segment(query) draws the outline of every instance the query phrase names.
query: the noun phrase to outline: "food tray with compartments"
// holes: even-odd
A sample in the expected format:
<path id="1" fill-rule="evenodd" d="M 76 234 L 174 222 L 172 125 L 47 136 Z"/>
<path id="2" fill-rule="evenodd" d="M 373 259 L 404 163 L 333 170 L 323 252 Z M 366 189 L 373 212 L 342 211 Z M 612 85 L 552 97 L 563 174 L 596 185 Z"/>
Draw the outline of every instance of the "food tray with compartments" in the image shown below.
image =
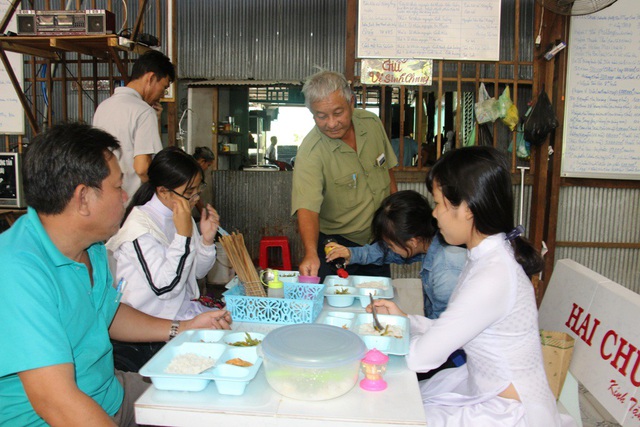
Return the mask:
<path id="1" fill-rule="evenodd" d="M 357 334 L 364 342 L 370 350 L 375 348 L 380 351 L 386 354 L 397 355 L 405 355 L 409 353 L 410 333 L 410 323 L 408 318 L 403 316 L 388 315 L 378 314 L 378 319 L 383 327 L 389 325 L 391 328 L 390 332 L 396 331 L 400 332 L 400 337 L 394 336 L 386 336 L 374 335 L 372 330 L 373 316 L 369 313 L 356 313 L 344 311 L 324 311 L 318 319 L 316 323 L 320 323 L 343 328 L 351 331 Z"/>
<path id="2" fill-rule="evenodd" d="M 141 368 L 139 373 L 145 377 L 149 377 L 156 388 L 162 390 L 185 391 L 201 391 L 213 380 L 218 392 L 225 395 L 242 395 L 250 382 L 256 375 L 262 363 L 262 358 L 256 353 L 257 345 L 247 346 L 235 346 L 231 344 L 245 344 L 253 342 L 247 340 L 247 333 L 252 340 L 262 341 L 264 334 L 251 332 L 238 332 L 222 330 L 191 330 L 180 333 L 177 337 L 170 341 Z M 213 359 L 213 366 L 197 374 L 166 373 L 167 367 L 178 355 L 192 354 Z M 232 359 L 240 359 L 251 364 L 251 366 L 237 366 L 225 363 Z"/>
<path id="3" fill-rule="evenodd" d="M 313 323 L 322 310 L 324 296 L 323 292 L 325 286 L 321 284 L 309 284 L 283 281 L 284 298 L 276 298 L 245 296 L 244 285 L 235 277 L 229 284 L 230 289 L 223 293 L 226 304 L 226 308 L 231 314 L 234 321 L 253 322 L 281 324 Z"/>
<path id="4" fill-rule="evenodd" d="M 354 300 L 358 299 L 362 307 L 366 307 L 370 303 L 369 294 L 373 294 L 374 299 L 382 298 L 385 299 L 390 299 L 394 297 L 394 292 L 391 279 L 387 277 L 375 276 L 362 276 L 352 275 L 346 278 L 341 278 L 336 275 L 329 275 L 324 279 L 325 289 L 324 293 L 327 300 L 328 304 L 335 307 L 347 307 L 353 304 Z"/>

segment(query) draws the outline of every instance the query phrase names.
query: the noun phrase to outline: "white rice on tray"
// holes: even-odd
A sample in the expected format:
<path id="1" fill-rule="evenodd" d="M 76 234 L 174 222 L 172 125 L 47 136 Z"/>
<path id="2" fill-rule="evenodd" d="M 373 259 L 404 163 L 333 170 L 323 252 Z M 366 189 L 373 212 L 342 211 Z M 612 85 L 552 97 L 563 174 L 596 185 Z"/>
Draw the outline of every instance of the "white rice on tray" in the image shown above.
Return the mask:
<path id="1" fill-rule="evenodd" d="M 175 356 L 165 370 L 165 373 L 178 374 L 198 374 L 205 370 L 214 366 L 215 360 L 209 357 L 202 356 L 192 353 L 186 353 Z"/>
<path id="2" fill-rule="evenodd" d="M 368 281 L 370 282 L 365 282 L 357 284 L 356 287 L 359 288 L 365 288 L 382 289 L 386 289 L 386 287 L 383 281 Z"/>
<path id="3" fill-rule="evenodd" d="M 382 324 L 383 328 L 387 328 L 387 333 L 383 336 L 388 336 L 396 338 L 403 338 L 403 332 L 402 328 L 396 325 L 386 324 L 388 325 Z M 358 333 L 361 335 L 376 335 L 381 336 L 384 331 L 376 331 L 373 326 L 373 323 L 365 323 L 360 325 Z"/>

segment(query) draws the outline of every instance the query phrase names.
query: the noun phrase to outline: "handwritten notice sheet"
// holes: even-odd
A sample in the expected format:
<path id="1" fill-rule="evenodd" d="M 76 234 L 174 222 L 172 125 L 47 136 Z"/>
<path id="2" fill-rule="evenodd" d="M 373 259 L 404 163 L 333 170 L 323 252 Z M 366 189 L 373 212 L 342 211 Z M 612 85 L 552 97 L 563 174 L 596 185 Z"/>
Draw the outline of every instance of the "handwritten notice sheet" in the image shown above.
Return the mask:
<path id="1" fill-rule="evenodd" d="M 640 179 L 640 3 L 636 0 L 619 0 L 610 7 L 591 15 L 572 17 L 569 50 L 561 176 L 568 177 L 615 179 Z"/>
<path id="2" fill-rule="evenodd" d="M 497 61 L 499 57 L 501 0 L 360 0 L 358 22 L 358 58 L 406 58 L 429 59 L 482 60 Z"/>
<path id="3" fill-rule="evenodd" d="M 0 134 L 24 134 L 25 130 L 24 112 L 15 91 L 2 62 L 0 60 Z M 21 84 L 23 80 L 23 59 L 21 54 L 6 52 L 7 57 L 18 80 Z M 11 4 L 11 0 L 0 0 L 0 20 L 3 18 Z M 15 16 L 8 25 L 7 30 L 16 31 L 15 22 Z"/>

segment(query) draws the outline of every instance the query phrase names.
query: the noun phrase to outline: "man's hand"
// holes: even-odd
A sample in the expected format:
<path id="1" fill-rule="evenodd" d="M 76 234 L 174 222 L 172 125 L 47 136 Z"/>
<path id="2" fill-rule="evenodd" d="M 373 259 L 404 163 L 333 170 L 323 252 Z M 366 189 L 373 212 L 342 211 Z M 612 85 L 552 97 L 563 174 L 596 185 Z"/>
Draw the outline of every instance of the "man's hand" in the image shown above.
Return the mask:
<path id="1" fill-rule="evenodd" d="M 299 266 L 299 271 L 300 275 L 317 276 L 318 271 L 320 266 L 320 261 L 316 252 L 306 254 Z"/>
<path id="2" fill-rule="evenodd" d="M 318 257 L 317 250 L 319 231 L 319 217 L 318 213 L 305 209 L 299 209 L 297 212 L 298 227 L 305 252 L 305 255 L 299 267 L 299 271 L 301 275 L 317 276 L 320 265 L 320 261 Z"/>
<path id="3" fill-rule="evenodd" d="M 203 243 L 208 246 L 214 244 L 215 237 L 218 230 L 220 217 L 217 211 L 208 203 L 205 208 L 202 209 L 201 213 L 200 228 L 201 234 L 203 238 Z"/>
<path id="4" fill-rule="evenodd" d="M 146 342 L 165 341 L 168 339 L 172 321 L 168 319 L 163 319 L 151 316 L 137 310 L 125 304 L 121 303 L 109 329 L 110 337 L 115 340 L 127 342 Z M 232 322 L 230 313 L 226 310 L 216 310 L 203 313 L 190 320 L 182 321 L 178 330 L 180 332 L 191 329 L 229 329 Z"/>
<path id="5" fill-rule="evenodd" d="M 231 327 L 232 319 L 230 313 L 226 310 L 222 309 L 222 310 L 209 311 L 201 314 L 188 321 L 183 321 L 180 326 L 179 331 L 194 329 L 224 329 L 229 330 Z"/>

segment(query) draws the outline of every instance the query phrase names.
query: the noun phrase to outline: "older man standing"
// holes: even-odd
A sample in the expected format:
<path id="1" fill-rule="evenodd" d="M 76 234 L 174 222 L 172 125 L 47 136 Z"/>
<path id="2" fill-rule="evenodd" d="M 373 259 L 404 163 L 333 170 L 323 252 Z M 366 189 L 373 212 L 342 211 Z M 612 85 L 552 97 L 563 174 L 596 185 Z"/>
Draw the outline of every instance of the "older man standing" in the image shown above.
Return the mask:
<path id="1" fill-rule="evenodd" d="M 135 426 L 133 403 L 148 386 L 138 374 L 115 371 L 110 338 L 133 342 L 167 341 L 183 330 L 201 328 L 229 329 L 230 317 L 225 310 L 207 312 L 187 321 L 180 322 L 152 317 L 119 302 L 120 296 L 114 287 L 103 242 L 119 229 L 127 197 L 122 188 L 122 173 L 113 152 L 120 147 L 115 139 L 104 131 L 80 124 L 55 125 L 36 138 L 26 151 L 23 172 L 28 212 L 8 230 L 0 235 L 0 322 L 3 326 L 0 345 L 0 425 Z"/>
<path id="2" fill-rule="evenodd" d="M 397 160 L 380 120 L 376 115 L 361 109 L 355 109 L 355 96 L 343 74 L 329 71 L 321 71 L 308 78 L 304 85 L 305 104 L 312 114 L 316 125 L 304 139 L 297 153 L 293 179 L 292 202 L 292 215 L 297 213 L 297 219 L 305 254 L 299 268 L 300 274 L 325 276 L 333 273 L 325 261 L 324 240 L 330 236 L 343 246 L 352 247 L 367 244 L 371 238 L 371 222 L 375 211 L 389 194 L 397 190 L 391 168 L 397 165 Z M 349 274 L 389 276 L 389 266 L 353 265 L 347 268 Z"/>
<path id="3" fill-rule="evenodd" d="M 93 118 L 93 125 L 106 131 L 118 139 L 122 147 L 116 153 L 120 167 L 123 173 L 123 188 L 131 198 L 142 182 L 147 182 L 147 171 L 153 155 L 163 148 L 158 127 L 158 115 L 163 111 L 159 101 L 164 95 L 165 91 L 175 79 L 175 69 L 168 57 L 158 51 L 149 51 L 138 58 L 133 66 L 130 82 L 124 87 L 116 88 L 113 95 L 98 106 Z"/>

